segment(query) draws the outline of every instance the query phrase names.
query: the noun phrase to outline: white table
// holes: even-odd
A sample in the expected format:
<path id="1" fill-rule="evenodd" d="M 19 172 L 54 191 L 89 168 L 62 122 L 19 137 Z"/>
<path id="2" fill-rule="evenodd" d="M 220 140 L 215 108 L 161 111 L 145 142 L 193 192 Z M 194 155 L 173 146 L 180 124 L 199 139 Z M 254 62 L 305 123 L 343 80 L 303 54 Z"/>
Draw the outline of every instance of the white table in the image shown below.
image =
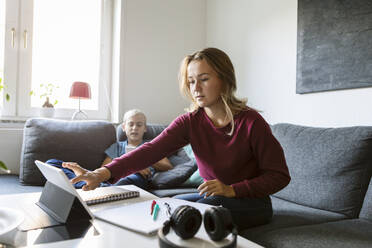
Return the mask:
<path id="1" fill-rule="evenodd" d="M 128 230 L 128 229 L 118 227 L 103 221 L 96 219 L 92 221 L 94 227 L 98 230 L 99 234 L 94 236 L 91 231 L 83 238 L 73 239 L 49 243 L 32 245 L 35 239 L 36 230 L 33 234 L 27 236 L 25 232 L 15 231 L 13 235 L 15 244 L 27 245 L 27 247 L 46 247 L 50 248 L 57 247 L 115 247 L 158 247 L 158 242 L 157 235 L 146 235 Z M 114 202 L 106 203 L 95 205 L 89 207 L 92 212 L 102 209 L 110 208 L 155 199 L 159 197 L 132 185 L 122 186 L 121 187 L 131 190 L 136 190 L 140 191 L 140 197 Z M 213 243 L 208 237 L 202 225 L 195 238 L 185 241 L 182 240 L 171 230 L 167 237 L 170 240 L 179 245 L 187 245 L 187 247 L 218 247 L 219 243 Z M 0 206 L 3 207 L 19 208 L 19 204 L 16 202 L 23 201 L 37 202 L 41 193 L 28 193 L 24 194 L 18 194 L 0 195 Z M 238 247 L 249 247 L 256 248 L 260 246 L 240 236 L 239 235 L 237 241 Z M 229 240 L 225 240 L 222 244 L 227 243 Z M 231 238 L 230 234 L 227 238 Z"/>

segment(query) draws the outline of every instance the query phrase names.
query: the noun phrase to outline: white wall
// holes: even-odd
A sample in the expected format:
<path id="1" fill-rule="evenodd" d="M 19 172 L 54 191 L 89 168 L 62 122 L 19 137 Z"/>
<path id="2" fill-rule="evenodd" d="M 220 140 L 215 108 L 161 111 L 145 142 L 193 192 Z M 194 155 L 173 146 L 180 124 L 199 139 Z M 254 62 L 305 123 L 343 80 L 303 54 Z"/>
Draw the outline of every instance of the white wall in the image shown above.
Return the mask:
<path id="1" fill-rule="evenodd" d="M 112 78 L 118 82 L 111 93 L 117 106 L 113 106 L 113 110 L 119 117 L 119 122 L 125 111 L 134 108 L 140 108 L 147 114 L 149 122 L 156 123 L 168 124 L 177 116 L 184 113 L 183 109 L 188 106 L 188 102 L 182 99 L 178 89 L 177 75 L 180 63 L 184 56 L 205 47 L 206 39 L 205 0 L 116 0 L 115 6 L 121 8 L 114 11 L 121 15 L 118 34 L 120 38 L 119 47 L 114 46 L 120 54 L 113 62 L 118 64 L 113 70 L 118 74 Z M 0 160 L 4 161 L 13 173 L 19 173 L 19 164 L 23 133 L 22 128 L 1 128 L 0 122 Z"/>
<path id="2" fill-rule="evenodd" d="M 204 47 L 206 42 L 205 18 L 206 8 L 206 2 L 198 0 L 126 0 L 123 6 L 123 21 L 124 29 L 122 35 L 122 56 L 119 103 L 119 112 L 120 118 L 128 109 L 138 108 L 144 111 L 148 117 L 148 122 L 168 124 L 177 116 L 184 113 L 183 109 L 188 106 L 188 102 L 182 98 L 179 92 L 177 77 L 180 63 L 184 56 Z"/>
<path id="3" fill-rule="evenodd" d="M 285 122 L 313 126 L 325 126 L 330 127 L 360 125 L 372 125 L 372 88 L 354 89 L 300 95 L 295 93 L 296 81 L 296 54 L 297 32 L 297 0 L 207 0 L 207 45 L 220 48 L 227 52 L 232 60 L 236 69 L 238 84 L 238 95 L 247 97 L 250 105 L 261 110 L 264 117 L 271 123 Z"/>
<path id="4" fill-rule="evenodd" d="M 19 169 L 20 157 L 23 135 L 23 130 L 20 128 L 0 128 L 0 160 L 4 162 L 14 175 L 15 174 L 19 174 Z"/>

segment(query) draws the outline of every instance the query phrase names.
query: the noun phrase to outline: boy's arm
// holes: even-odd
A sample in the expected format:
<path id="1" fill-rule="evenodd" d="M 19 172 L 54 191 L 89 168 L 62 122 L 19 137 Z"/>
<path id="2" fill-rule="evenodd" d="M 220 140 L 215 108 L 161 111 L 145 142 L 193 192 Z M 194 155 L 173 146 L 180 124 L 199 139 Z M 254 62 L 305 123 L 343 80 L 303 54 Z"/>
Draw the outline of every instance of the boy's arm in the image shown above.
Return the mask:
<path id="1" fill-rule="evenodd" d="M 169 160 L 169 159 L 165 157 L 165 158 L 162 159 L 156 163 L 151 166 L 157 171 L 165 171 L 169 170 L 173 168 L 173 166 Z"/>
<path id="2" fill-rule="evenodd" d="M 102 162 L 101 167 L 107 164 L 112 162 L 112 158 L 108 156 L 106 156 L 105 160 Z"/>

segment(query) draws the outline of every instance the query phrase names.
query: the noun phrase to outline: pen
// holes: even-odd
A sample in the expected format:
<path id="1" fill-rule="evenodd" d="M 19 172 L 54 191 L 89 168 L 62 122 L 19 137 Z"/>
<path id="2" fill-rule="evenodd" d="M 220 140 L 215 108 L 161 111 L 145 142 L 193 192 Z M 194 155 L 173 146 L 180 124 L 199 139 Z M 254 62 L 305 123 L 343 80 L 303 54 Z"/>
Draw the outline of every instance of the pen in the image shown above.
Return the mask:
<path id="1" fill-rule="evenodd" d="M 165 207 L 166 205 L 167 211 L 168 212 L 166 212 L 169 218 L 171 215 L 171 208 L 169 204 L 168 203 L 164 203 Z"/>
<path id="2" fill-rule="evenodd" d="M 158 215 L 158 211 L 159 213 L 160 208 L 158 204 L 155 204 L 154 210 L 153 213 L 153 220 L 157 220 L 156 219 Z"/>
<path id="3" fill-rule="evenodd" d="M 156 204 L 156 202 L 157 201 L 153 200 L 151 206 L 151 211 L 150 215 L 154 214 L 153 213 L 154 208 Z"/>

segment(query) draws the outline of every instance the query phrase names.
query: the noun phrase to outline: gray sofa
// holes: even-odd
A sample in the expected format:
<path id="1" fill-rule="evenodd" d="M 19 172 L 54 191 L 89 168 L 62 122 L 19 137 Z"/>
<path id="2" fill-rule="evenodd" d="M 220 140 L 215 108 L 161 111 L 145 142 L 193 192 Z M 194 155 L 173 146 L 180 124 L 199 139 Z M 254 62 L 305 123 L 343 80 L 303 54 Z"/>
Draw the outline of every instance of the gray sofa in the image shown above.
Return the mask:
<path id="1" fill-rule="evenodd" d="M 292 179 L 289 185 L 281 191 L 271 196 L 274 213 L 272 223 L 245 230 L 239 233 L 249 239 L 266 247 L 372 247 L 372 127 L 322 128 L 305 127 L 289 124 L 277 124 L 272 126 L 272 131 L 283 147 Z M 50 158 L 50 153 L 57 155 L 62 159 L 79 162 L 91 168 L 97 167 L 104 157 L 103 150 L 117 138 L 121 140 L 125 138 L 122 133 L 111 124 L 106 122 L 68 122 L 39 119 L 31 119 L 25 124 L 21 163 L 21 171 L 19 176 L 0 176 L 0 193 L 7 193 L 41 191 L 41 186 L 27 186 L 20 184 L 19 180 L 24 184 L 42 184 L 41 176 L 34 166 L 32 161 L 36 159 L 43 160 Z M 189 188 L 182 187 L 181 181 L 188 177 L 190 171 L 186 171 L 188 175 L 182 178 L 177 178 L 176 182 L 154 186 L 153 193 L 159 196 L 170 196 L 186 192 L 196 192 L 195 187 Z M 165 127 L 160 125 L 150 125 L 145 138 L 153 138 Z M 102 154 L 94 158 L 86 158 L 88 154 Z M 84 159 L 93 159 L 88 164 Z M 186 173 L 181 170 L 176 175 Z"/>
<path id="2" fill-rule="evenodd" d="M 266 247 L 363 247 L 372 247 L 372 184 L 371 180 L 372 166 L 372 127 L 322 128 L 305 127 L 288 124 L 277 124 L 272 126 L 272 131 L 283 147 L 292 179 L 289 185 L 281 191 L 272 196 L 274 216 L 270 224 L 249 229 L 242 232 L 243 236 Z"/>
<path id="3" fill-rule="evenodd" d="M 0 175 L 0 194 L 35 192 L 41 191 L 42 187 L 45 183 L 45 179 L 33 162 L 36 160 L 46 161 L 52 158 L 59 159 L 65 161 L 74 161 L 80 164 L 84 167 L 92 170 L 99 167 L 106 156 L 104 150 L 117 140 L 124 141 L 126 137 L 120 126 L 115 127 L 113 124 L 103 121 L 68 121 L 40 118 L 34 118 L 26 121 L 23 134 L 23 141 L 20 162 L 20 171 L 19 175 Z M 184 149 L 180 149 L 169 156 L 169 158 L 174 167 L 171 171 L 156 173 L 151 183 L 151 192 L 160 197 L 171 196 L 181 193 L 185 193 L 196 192 L 194 185 L 181 185 L 198 169 L 195 160 L 189 157 Z M 144 140 L 150 140 L 157 136 L 166 126 L 154 124 L 148 124 L 147 131 L 144 136 Z"/>

